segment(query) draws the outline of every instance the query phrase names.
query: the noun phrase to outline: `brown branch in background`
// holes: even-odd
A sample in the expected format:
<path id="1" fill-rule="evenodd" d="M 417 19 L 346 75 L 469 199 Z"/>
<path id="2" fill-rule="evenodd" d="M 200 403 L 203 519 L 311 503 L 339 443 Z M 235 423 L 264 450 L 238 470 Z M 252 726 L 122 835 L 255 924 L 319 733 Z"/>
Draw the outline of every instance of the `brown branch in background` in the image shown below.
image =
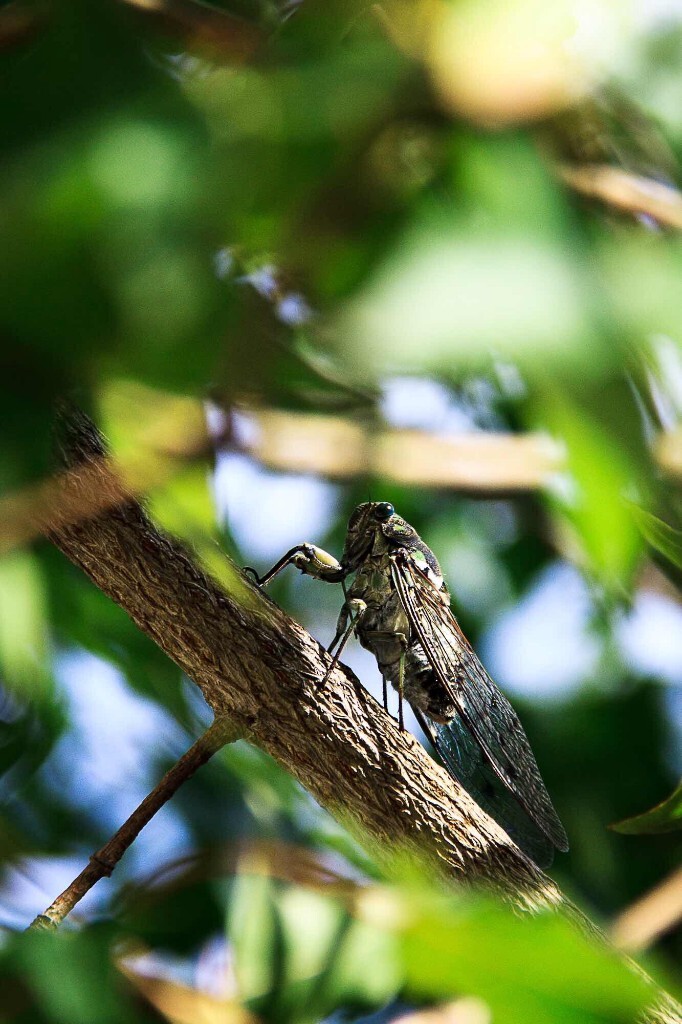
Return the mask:
<path id="1" fill-rule="evenodd" d="M 135 970 L 133 957 L 118 957 L 117 964 L 119 969 L 138 992 L 151 1004 L 161 1017 L 175 1024 L 259 1024 L 259 1018 L 252 1014 L 235 999 L 221 999 L 167 978 L 150 976 L 149 973 Z M 145 955 L 140 949 L 138 955 Z"/>
<path id="2" fill-rule="evenodd" d="M 645 949 L 682 921 L 682 867 L 669 876 L 620 914 L 611 926 L 610 932 L 614 944 L 623 950 L 636 951 Z"/>
<path id="3" fill-rule="evenodd" d="M 233 429 L 215 440 L 257 459 L 263 465 L 279 471 L 311 473 L 341 481 L 370 476 L 415 486 L 441 488 L 485 498 L 537 490 L 550 485 L 554 476 L 567 470 L 565 449 L 561 442 L 541 433 L 514 434 L 485 432 L 439 435 L 420 431 L 370 427 L 351 417 L 306 414 L 268 408 L 240 408 Z M 213 441 L 208 437 L 201 403 L 146 391 L 143 402 L 121 416 L 121 422 L 136 423 L 133 441 L 115 463 L 105 454 L 0 499 L 0 555 L 51 531 L 84 521 L 165 484 L 191 460 L 213 452 Z M 658 467 L 674 478 L 682 477 L 682 431 L 661 434 L 653 451 Z M 141 418 L 140 409 L 145 407 L 149 416 Z"/>
<path id="4" fill-rule="evenodd" d="M 481 496 L 538 489 L 564 467 L 562 446 L 545 435 L 477 434 L 438 436 L 417 431 L 389 430 L 371 431 L 355 420 L 331 416 L 317 416 L 274 410 L 250 410 L 244 413 L 250 424 L 244 440 L 233 438 L 233 446 L 271 468 L 287 472 L 309 472 L 335 479 L 351 479 L 364 474 L 419 486 L 442 487 Z M 123 455 L 114 463 L 105 454 L 0 499 L 0 556 L 40 535 L 82 522 L 161 486 L 193 458 L 204 456 L 211 448 L 199 404 L 170 399 L 167 408 L 153 407 L 158 416 L 157 431 L 139 430 L 135 455 Z"/>
<path id="5" fill-rule="evenodd" d="M 0 9 L 0 52 L 6 51 L 30 41 L 42 30 L 49 18 L 49 8 L 47 3 L 22 3 L 15 0 Z"/>
<path id="6" fill-rule="evenodd" d="M 682 478 L 682 427 L 677 427 L 659 435 L 656 442 L 654 452 L 659 467 L 669 476 L 678 481 Z"/>
<path id="7" fill-rule="evenodd" d="M 212 7 L 195 0 L 118 0 L 123 4 L 143 16 L 155 27 L 171 35 L 188 49 L 202 52 L 215 59 L 227 59 L 241 63 L 254 56 L 263 41 L 263 34 L 257 26 L 222 9 Z"/>
<path id="8" fill-rule="evenodd" d="M 236 440 L 236 445 L 268 467 L 293 472 L 308 472 L 339 479 L 351 479 L 365 474 L 399 482 L 477 492 L 512 492 L 536 489 L 547 484 L 553 475 L 566 467 L 563 446 L 546 435 L 479 432 L 447 435 L 437 435 L 415 430 L 383 429 L 342 417 L 304 414 L 272 409 L 248 409 L 243 412 L 249 424 L 243 441 Z"/>
<path id="9" fill-rule="evenodd" d="M 239 738 L 240 732 L 226 719 L 217 719 L 186 753 L 171 768 L 108 842 L 90 858 L 88 865 L 50 905 L 44 912 L 36 917 L 28 928 L 36 930 L 56 928 L 100 879 L 111 875 L 115 867 L 142 829 L 189 778 L 219 750 L 228 743 Z"/>
<path id="10" fill-rule="evenodd" d="M 195 0 L 117 0 L 144 19 L 151 27 L 168 36 L 186 49 L 201 53 L 210 59 L 240 64 L 253 57 L 263 42 L 264 36 L 259 27 L 222 9 L 210 6 Z M 20 46 L 34 38 L 49 22 L 53 5 L 47 0 L 40 2 L 20 2 L 16 1 L 0 9 L 0 51 Z"/>
<path id="11" fill-rule="evenodd" d="M 590 198 L 597 199 L 609 205 L 633 214 L 648 215 L 661 224 L 677 229 L 682 229 L 682 195 L 675 187 L 653 179 L 633 174 L 619 168 L 606 165 L 565 166 L 558 167 L 559 175 L 563 181 L 576 191 Z"/>

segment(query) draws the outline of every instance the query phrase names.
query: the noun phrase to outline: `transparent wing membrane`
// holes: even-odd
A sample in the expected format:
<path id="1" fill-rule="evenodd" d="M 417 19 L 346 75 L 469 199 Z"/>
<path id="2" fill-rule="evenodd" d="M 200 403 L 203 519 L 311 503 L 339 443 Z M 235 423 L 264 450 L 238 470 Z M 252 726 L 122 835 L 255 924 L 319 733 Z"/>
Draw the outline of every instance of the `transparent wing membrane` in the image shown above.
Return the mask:
<path id="1" fill-rule="evenodd" d="M 479 806 L 501 826 L 518 846 L 542 868 L 547 868 L 552 864 L 554 853 L 554 844 L 535 823 L 501 781 L 484 756 L 481 749 L 460 718 L 456 717 L 446 725 L 429 724 L 419 715 L 420 724 L 431 740 L 444 766 L 473 798 Z"/>
<path id="2" fill-rule="evenodd" d="M 534 859 L 547 862 L 547 848 L 541 841 L 542 835 L 559 850 L 568 850 L 567 837 L 545 787 L 524 730 L 513 708 L 487 674 L 439 592 L 404 550 L 391 557 L 393 578 L 410 621 L 438 678 L 451 696 L 459 712 L 447 726 L 434 727 L 436 747 L 455 777 Z M 539 844 L 539 856 L 529 848 Z"/>

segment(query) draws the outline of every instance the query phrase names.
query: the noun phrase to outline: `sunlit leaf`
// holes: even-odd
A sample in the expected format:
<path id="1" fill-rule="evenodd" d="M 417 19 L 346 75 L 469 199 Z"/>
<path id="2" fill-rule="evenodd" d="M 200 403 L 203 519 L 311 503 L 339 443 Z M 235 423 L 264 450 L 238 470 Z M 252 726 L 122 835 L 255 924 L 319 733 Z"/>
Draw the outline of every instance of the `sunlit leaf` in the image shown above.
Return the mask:
<path id="1" fill-rule="evenodd" d="M 550 429 L 555 438 L 566 445 L 567 474 L 557 477 L 549 492 L 551 502 L 573 527 L 588 567 L 603 584 L 610 588 L 621 588 L 629 583 L 642 544 L 627 497 L 637 478 L 637 471 L 628 454 L 607 431 L 581 408 L 548 390 L 540 413 L 542 425 Z"/>
<path id="2" fill-rule="evenodd" d="M 493 1019 L 500 1024 L 516 1024 L 522 1020 L 544 1020 L 569 1024 L 624 1024 L 633 1020 L 652 997 L 643 981 L 628 969 L 613 951 L 594 943 L 563 918 L 549 913 L 521 918 L 499 904 L 479 899 L 474 901 L 422 903 L 404 934 L 402 949 L 403 963 L 410 991 L 421 996 L 441 999 L 460 994 L 480 996 L 491 1009 Z"/>
<path id="3" fill-rule="evenodd" d="M 50 677 L 49 667 L 48 623 L 44 589 L 44 582 L 36 556 L 31 551 L 16 551 L 0 559 L 0 665 L 5 679 L 20 695 L 34 700 L 47 697 Z"/>
<path id="4" fill-rule="evenodd" d="M 240 999 L 246 1001 L 268 994 L 274 983 L 278 956 L 277 947 L 277 924 L 274 900 L 274 883 L 266 874 L 253 874 L 244 872 L 237 875 L 232 884 L 227 927 L 228 937 L 234 948 L 236 980 Z"/>
<path id="5" fill-rule="evenodd" d="M 553 366 L 566 371 L 582 365 L 587 373 L 599 374 L 608 357 L 590 323 L 580 273 L 570 254 L 555 243 L 535 236 L 533 230 L 520 234 L 465 230 L 463 224 L 459 230 L 424 229 L 411 232 L 340 322 L 339 329 L 350 357 L 370 367 L 412 372 L 461 368 L 473 369 L 488 364 L 491 351 L 529 366 Z"/>
<path id="6" fill-rule="evenodd" d="M 635 521 L 647 543 L 678 568 L 682 568 L 682 531 L 677 530 L 646 510 L 632 503 L 631 508 Z"/>
<path id="7" fill-rule="evenodd" d="M 118 972 L 109 951 L 110 936 L 105 930 L 92 930 L 86 932 L 53 934 L 33 932 L 14 938 L 8 957 L 31 994 L 45 1019 L 56 1024 L 109 1024 L 113 1021 L 128 1024 L 139 1019 L 127 989 L 127 984 Z"/>
<path id="8" fill-rule="evenodd" d="M 682 829 L 682 782 L 673 793 L 665 800 L 648 811 L 633 817 L 621 821 L 610 826 L 615 831 L 626 834 L 658 834 L 676 831 Z"/>

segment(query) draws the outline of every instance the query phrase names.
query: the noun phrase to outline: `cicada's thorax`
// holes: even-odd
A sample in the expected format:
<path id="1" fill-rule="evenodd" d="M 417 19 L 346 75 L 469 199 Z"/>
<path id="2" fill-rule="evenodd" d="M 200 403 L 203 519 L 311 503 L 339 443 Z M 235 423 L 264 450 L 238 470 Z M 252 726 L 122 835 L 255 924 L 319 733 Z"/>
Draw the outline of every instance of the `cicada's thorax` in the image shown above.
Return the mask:
<path id="1" fill-rule="evenodd" d="M 359 566 L 352 584 L 347 589 L 348 600 L 359 599 L 367 605 L 356 630 L 360 643 L 374 655 L 382 675 L 395 689 L 399 690 L 400 662 L 404 654 L 403 695 L 408 702 L 437 722 L 448 722 L 455 713 L 454 703 L 432 669 L 422 646 L 414 634 L 392 578 L 389 551 L 394 550 L 380 536 L 375 542 L 370 553 Z"/>

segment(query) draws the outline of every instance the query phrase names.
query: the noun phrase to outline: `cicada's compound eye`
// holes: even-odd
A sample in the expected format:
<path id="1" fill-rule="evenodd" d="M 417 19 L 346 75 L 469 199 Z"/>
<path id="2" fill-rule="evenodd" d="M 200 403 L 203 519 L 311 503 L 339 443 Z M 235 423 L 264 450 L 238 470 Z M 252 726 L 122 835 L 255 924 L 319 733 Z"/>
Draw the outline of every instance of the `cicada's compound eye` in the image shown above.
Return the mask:
<path id="1" fill-rule="evenodd" d="M 387 502 L 379 502 L 374 509 L 374 515 L 376 519 L 382 522 L 386 521 L 394 514 L 395 510 L 393 505 Z"/>

